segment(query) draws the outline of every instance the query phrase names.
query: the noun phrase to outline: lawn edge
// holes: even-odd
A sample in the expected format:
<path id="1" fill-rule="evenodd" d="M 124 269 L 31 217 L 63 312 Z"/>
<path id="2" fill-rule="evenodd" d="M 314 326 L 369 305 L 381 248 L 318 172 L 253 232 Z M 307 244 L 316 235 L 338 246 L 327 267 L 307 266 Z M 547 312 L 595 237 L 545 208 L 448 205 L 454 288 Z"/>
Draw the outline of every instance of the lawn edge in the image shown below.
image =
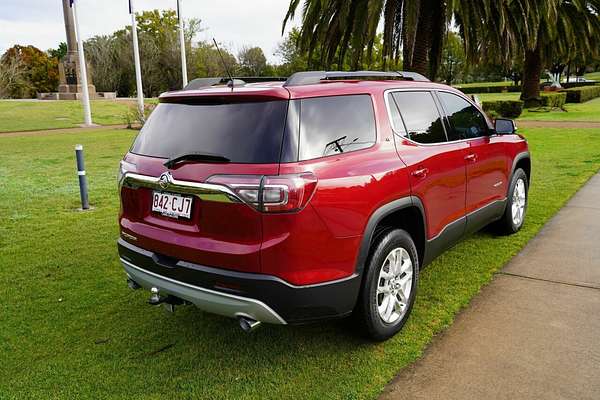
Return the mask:
<path id="1" fill-rule="evenodd" d="M 484 289 L 491 284 L 498 274 L 501 271 L 518 255 L 522 252 L 525 248 L 534 238 L 538 236 L 541 231 L 566 205 L 592 178 L 600 173 L 600 167 L 582 182 L 571 195 L 562 202 L 559 207 L 535 232 L 508 260 L 496 269 L 491 272 L 489 279 L 480 286 L 475 294 L 469 298 L 468 302 L 459 308 L 452 316 L 448 324 L 441 326 L 439 330 L 434 332 L 431 338 L 419 352 L 418 356 L 413 360 L 398 370 L 393 376 L 376 394 L 372 399 L 378 399 L 384 393 L 386 389 L 402 371 L 420 361 L 430 350 L 432 345 L 435 341 L 442 340 L 446 333 L 454 324 L 458 317 L 470 307 L 474 299 L 481 294 Z"/>

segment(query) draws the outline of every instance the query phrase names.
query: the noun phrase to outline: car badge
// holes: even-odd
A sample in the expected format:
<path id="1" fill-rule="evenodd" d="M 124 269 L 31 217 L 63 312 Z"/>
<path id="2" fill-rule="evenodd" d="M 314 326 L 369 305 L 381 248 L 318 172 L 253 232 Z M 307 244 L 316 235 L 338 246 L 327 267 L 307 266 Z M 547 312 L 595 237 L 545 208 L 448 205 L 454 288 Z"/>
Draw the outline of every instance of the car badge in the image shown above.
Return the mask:
<path id="1" fill-rule="evenodd" d="M 173 182 L 173 178 L 171 173 L 169 172 L 165 172 L 160 175 L 158 182 L 160 188 L 165 189 Z"/>

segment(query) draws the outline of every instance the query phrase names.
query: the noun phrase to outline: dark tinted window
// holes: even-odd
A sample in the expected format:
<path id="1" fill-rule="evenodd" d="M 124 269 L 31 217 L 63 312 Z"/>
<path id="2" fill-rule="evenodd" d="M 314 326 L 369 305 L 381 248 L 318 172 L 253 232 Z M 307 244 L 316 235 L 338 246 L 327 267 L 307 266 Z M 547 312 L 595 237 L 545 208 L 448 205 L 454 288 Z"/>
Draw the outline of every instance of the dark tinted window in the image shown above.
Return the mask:
<path id="1" fill-rule="evenodd" d="M 338 96 L 302 99 L 300 111 L 300 127 L 299 160 L 306 160 L 346 152 L 353 151 L 369 147 L 375 143 L 376 133 L 373 107 L 370 95 L 352 95 L 348 96 Z"/>
<path id="2" fill-rule="evenodd" d="M 439 92 L 439 96 L 446 111 L 451 127 L 449 134 L 449 140 L 456 140 L 473 138 L 487 135 L 487 124 L 483 116 L 476 107 L 460 97 L 451 93 Z"/>
<path id="3" fill-rule="evenodd" d="M 441 118 L 431 93 L 426 91 L 421 92 L 394 92 L 392 96 L 401 114 L 409 136 L 413 140 L 420 143 L 437 143 L 446 141 L 445 133 Z"/>
<path id="4" fill-rule="evenodd" d="M 288 101 L 268 101 L 264 102 L 221 103 L 217 102 L 200 104 L 160 103 L 153 112 L 135 141 L 131 151 L 138 154 L 168 158 L 177 155 L 193 152 L 206 153 L 223 156 L 234 162 L 243 163 L 274 163 L 279 162 Z"/>
<path id="5" fill-rule="evenodd" d="M 403 136 L 406 134 L 403 122 L 397 107 L 396 103 L 390 94 L 388 97 L 388 102 L 390 115 L 394 132 L 401 134 Z"/>

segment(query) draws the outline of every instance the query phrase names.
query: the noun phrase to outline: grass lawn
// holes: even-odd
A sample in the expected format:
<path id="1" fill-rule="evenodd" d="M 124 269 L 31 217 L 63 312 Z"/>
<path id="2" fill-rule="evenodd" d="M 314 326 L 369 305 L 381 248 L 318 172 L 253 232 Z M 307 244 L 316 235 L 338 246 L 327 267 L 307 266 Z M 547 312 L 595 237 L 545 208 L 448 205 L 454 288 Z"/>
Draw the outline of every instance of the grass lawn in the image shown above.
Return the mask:
<path id="1" fill-rule="evenodd" d="M 536 111 L 533 109 L 525 109 L 518 119 L 525 120 L 556 121 L 600 121 L 600 97 L 583 103 L 565 103 L 565 111 L 556 110 L 550 111 Z M 510 100 L 518 100 L 521 93 L 484 93 L 477 95 L 481 101 Z"/>
<path id="2" fill-rule="evenodd" d="M 481 101 L 486 101 L 509 100 L 519 100 L 520 94 L 519 92 L 507 92 L 505 93 L 483 93 L 475 94 L 475 96 L 478 96 Z M 470 96 L 472 95 L 467 95 Z"/>
<path id="3" fill-rule="evenodd" d="M 83 123 L 83 109 L 81 101 L 66 101 L 0 101 L 0 132 L 36 130 L 59 128 L 69 128 L 76 127 Z M 113 100 L 93 100 L 91 104 L 93 122 L 100 125 L 119 124 L 125 124 L 125 116 L 129 107 L 135 107 L 135 103 L 131 101 Z"/>
<path id="4" fill-rule="evenodd" d="M 538 112 L 531 110 L 527 110 L 521 115 L 520 119 L 527 120 L 554 121 L 596 121 L 600 122 L 600 97 L 581 103 L 566 103 L 564 107 L 566 111 Z"/>
<path id="5" fill-rule="evenodd" d="M 600 81 L 600 71 L 596 71 L 596 72 L 589 73 L 584 75 L 585 78 L 589 80 L 593 80 Z"/>
<path id="6" fill-rule="evenodd" d="M 482 87 L 503 86 L 513 86 L 515 82 L 511 81 L 497 81 L 493 82 L 475 82 L 452 85 L 458 88 L 477 87 Z"/>
<path id="7" fill-rule="evenodd" d="M 0 137 L 0 291 L 3 300 L 0 309 L 0 399 L 35 398 L 129 398 L 140 399 L 187 398 L 291 398 L 336 399 L 374 398 L 401 368 L 417 360 L 434 335 L 450 325 L 454 317 L 511 257 L 515 255 L 590 176 L 600 169 L 600 132 L 592 129 L 525 129 L 533 156 L 533 180 L 528 217 L 522 231 L 510 237 L 498 237 L 486 232 L 477 234 L 443 255 L 423 272 L 415 308 L 402 333 L 385 343 L 373 344 L 358 337 L 350 323 L 341 321 L 299 327 L 265 326 L 251 334 L 244 334 L 234 320 L 204 313 L 192 307 L 181 307 L 172 315 L 146 304 L 148 293 L 128 290 L 116 252 L 118 200 L 115 180 L 118 161 L 129 146 L 135 133 L 125 130 L 104 130 L 36 136 Z M 91 204 L 96 208 L 87 212 L 77 212 L 79 198 L 73 148 L 78 143 L 85 145 Z"/>

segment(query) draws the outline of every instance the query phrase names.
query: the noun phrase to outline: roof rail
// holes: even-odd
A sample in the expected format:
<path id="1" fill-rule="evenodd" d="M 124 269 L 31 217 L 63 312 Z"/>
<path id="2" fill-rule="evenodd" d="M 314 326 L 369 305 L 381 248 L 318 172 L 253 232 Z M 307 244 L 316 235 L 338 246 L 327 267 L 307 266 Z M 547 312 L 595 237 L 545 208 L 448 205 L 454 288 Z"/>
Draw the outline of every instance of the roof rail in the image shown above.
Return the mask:
<path id="1" fill-rule="evenodd" d="M 342 71 L 308 71 L 295 73 L 285 81 L 284 86 L 297 86 L 302 85 L 315 84 L 325 80 L 367 79 L 396 80 L 409 80 L 414 81 L 429 82 L 429 79 L 418 73 L 406 71 L 391 71 L 387 72 L 377 71 L 352 71 L 348 72 Z"/>
<path id="2" fill-rule="evenodd" d="M 223 85 L 228 84 L 232 80 L 228 77 L 211 77 L 207 78 L 197 78 L 192 80 L 185 86 L 183 90 L 193 90 L 205 88 L 217 85 Z M 284 82 L 289 78 L 285 77 L 233 77 L 235 86 L 241 86 L 247 83 L 267 82 L 280 81 Z"/>

